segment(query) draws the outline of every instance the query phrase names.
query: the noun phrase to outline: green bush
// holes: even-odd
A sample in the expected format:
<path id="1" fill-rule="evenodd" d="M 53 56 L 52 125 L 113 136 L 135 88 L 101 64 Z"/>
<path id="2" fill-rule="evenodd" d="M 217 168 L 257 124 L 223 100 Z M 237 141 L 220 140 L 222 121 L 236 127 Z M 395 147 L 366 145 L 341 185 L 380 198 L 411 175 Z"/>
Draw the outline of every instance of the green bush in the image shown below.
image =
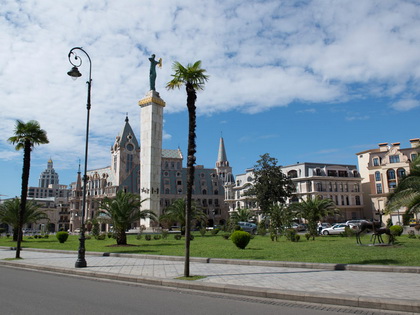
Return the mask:
<path id="1" fill-rule="evenodd" d="M 161 235 L 157 235 L 159 234 L 155 235 L 154 235 L 153 239 L 154 237 L 154 240 L 160 240 L 161 239 Z"/>
<path id="2" fill-rule="evenodd" d="M 136 240 L 141 240 L 142 238 L 142 234 L 140 233 L 136 235 Z"/>
<path id="3" fill-rule="evenodd" d="M 113 233 L 112 232 L 108 232 L 107 235 L 108 238 L 112 238 L 113 237 Z"/>
<path id="4" fill-rule="evenodd" d="M 236 231 L 232 233 L 231 237 L 230 237 L 232 241 L 237 247 L 241 249 L 245 249 L 249 242 L 250 242 L 251 236 L 248 232 L 240 231 Z"/>
<path id="5" fill-rule="evenodd" d="M 150 241 L 152 238 L 150 234 L 146 234 L 145 236 L 145 240 Z"/>
<path id="6" fill-rule="evenodd" d="M 418 233 L 420 230 L 420 225 L 415 225 L 417 226 L 414 226 L 415 229 Z"/>
<path id="7" fill-rule="evenodd" d="M 175 240 L 181 240 L 182 236 L 179 234 L 175 234 L 177 235 L 174 235 Z"/>
<path id="8" fill-rule="evenodd" d="M 162 239 L 167 239 L 167 238 L 169 234 L 170 233 L 166 230 L 162 230 Z"/>
<path id="9" fill-rule="evenodd" d="M 202 227 L 199 232 L 200 232 L 201 236 L 203 237 L 206 233 L 207 232 L 205 227 Z"/>
<path id="10" fill-rule="evenodd" d="M 342 236 L 347 237 L 352 237 L 356 235 L 356 231 L 350 227 L 345 227 L 345 229 L 343 233 L 341 233 Z"/>
<path id="11" fill-rule="evenodd" d="M 305 233 L 305 237 L 309 242 L 310 237 L 311 239 L 311 234 L 309 233 Z"/>
<path id="12" fill-rule="evenodd" d="M 193 236 L 191 233 L 190 238 L 191 241 L 194 240 L 194 234 Z"/>
<path id="13" fill-rule="evenodd" d="M 96 236 L 95 235 L 95 239 L 100 240 L 105 240 L 106 236 L 105 234 L 100 234 Z"/>
<path id="14" fill-rule="evenodd" d="M 296 239 L 297 231 L 295 229 L 291 228 L 287 229 L 286 229 L 285 233 L 286 239 L 292 241 L 292 242 L 296 241 Z"/>
<path id="15" fill-rule="evenodd" d="M 60 231 L 56 233 L 56 237 L 60 243 L 65 243 L 68 238 L 69 234 L 69 233 L 64 231 Z"/>
<path id="16" fill-rule="evenodd" d="M 229 233 L 225 233 L 221 236 L 225 239 L 228 240 L 230 238 L 231 234 Z"/>
<path id="17" fill-rule="evenodd" d="M 394 225 L 390 227 L 390 232 L 392 236 L 401 236 L 403 232 L 403 227 L 398 225 Z"/>
<path id="18" fill-rule="evenodd" d="M 235 225 L 234 227 L 234 231 L 238 231 L 242 230 L 240 226 L 239 225 Z"/>
<path id="19" fill-rule="evenodd" d="M 4 228 L 0 228 L 0 234 L 2 234 L 6 232 L 6 229 Z"/>
<path id="20" fill-rule="evenodd" d="M 266 236 L 267 232 L 267 230 L 265 226 L 265 224 L 259 224 L 257 228 L 257 231 L 258 235 L 262 236 Z"/>
<path id="21" fill-rule="evenodd" d="M 300 235 L 296 234 L 295 237 L 295 242 L 298 242 L 300 239 Z"/>
<path id="22" fill-rule="evenodd" d="M 212 235 L 217 235 L 219 233 L 220 229 L 216 228 L 217 229 L 212 229 L 211 232 Z"/>
<path id="23" fill-rule="evenodd" d="M 416 237 L 415 232 L 413 230 L 409 230 L 411 231 L 408 231 L 408 238 L 415 239 Z"/>

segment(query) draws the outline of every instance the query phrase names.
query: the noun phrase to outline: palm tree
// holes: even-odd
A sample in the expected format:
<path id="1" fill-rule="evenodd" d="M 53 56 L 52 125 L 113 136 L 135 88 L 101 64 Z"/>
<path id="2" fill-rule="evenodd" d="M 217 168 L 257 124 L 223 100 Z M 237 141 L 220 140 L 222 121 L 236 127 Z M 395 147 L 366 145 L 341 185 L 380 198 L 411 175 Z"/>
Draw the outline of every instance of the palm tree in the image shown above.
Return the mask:
<path id="1" fill-rule="evenodd" d="M 294 214 L 291 208 L 286 206 L 282 204 L 275 204 L 269 208 L 268 215 L 269 215 L 271 231 L 275 233 L 279 232 L 281 235 L 283 232 L 285 227 L 290 227 L 294 218 Z"/>
<path id="2" fill-rule="evenodd" d="M 150 210 L 140 210 L 141 204 L 144 200 L 140 200 L 140 195 L 120 190 L 117 193 L 115 198 L 110 198 L 106 197 L 101 203 L 97 218 L 99 220 L 107 221 L 113 225 L 114 231 L 116 238 L 117 245 L 127 245 L 126 231 L 130 228 L 133 223 L 142 219 L 150 218 L 152 220 L 156 220 L 156 214 Z"/>
<path id="3" fill-rule="evenodd" d="M 330 199 L 321 199 L 318 195 L 314 198 L 309 197 L 307 200 L 300 199 L 302 200 L 298 203 L 294 203 L 289 206 L 292 211 L 295 211 L 296 216 L 302 218 L 306 220 L 308 225 L 309 231 L 313 238 L 317 235 L 317 222 L 326 216 L 336 214 L 338 211 L 334 202 Z"/>
<path id="4" fill-rule="evenodd" d="M 231 215 L 231 219 L 235 224 L 238 222 L 248 222 L 253 216 L 252 211 L 246 208 L 239 208 L 237 211 L 232 213 Z"/>
<path id="5" fill-rule="evenodd" d="M 160 217 L 159 220 L 162 221 L 178 222 L 181 226 L 181 231 L 185 231 L 186 217 L 185 218 L 186 210 L 186 199 L 177 199 L 170 205 Z M 206 214 L 201 210 L 197 208 L 193 201 L 191 211 L 191 219 L 196 220 L 200 222 L 205 222 L 207 218 Z"/>
<path id="6" fill-rule="evenodd" d="M 18 239 L 20 207 L 21 203 L 18 197 L 10 200 L 6 200 L 3 204 L 0 205 L 0 222 L 5 223 L 11 226 L 13 230 L 13 241 L 17 241 Z M 35 223 L 40 220 L 44 219 L 48 220 L 48 216 L 45 212 L 41 211 L 37 205 L 31 201 L 26 202 L 26 208 L 24 213 L 23 224 Z"/>
<path id="7" fill-rule="evenodd" d="M 201 61 L 196 61 L 193 65 L 189 64 L 185 67 L 178 62 L 173 63 L 173 69 L 175 73 L 172 75 L 173 79 L 169 82 L 167 84 L 166 88 L 170 90 L 177 88 L 181 88 L 181 86 L 185 85 L 187 94 L 187 105 L 189 116 L 188 150 L 187 165 L 187 198 L 186 213 L 185 217 L 186 221 L 185 230 L 186 235 L 185 240 L 185 255 L 184 276 L 189 278 L 190 240 L 192 191 L 194 180 L 194 170 L 196 147 L 196 141 L 195 143 L 196 133 L 195 131 L 196 127 L 196 90 L 203 90 L 205 83 L 208 79 L 208 75 L 205 74 L 206 70 L 201 68 Z"/>
<path id="8" fill-rule="evenodd" d="M 407 213 L 411 214 L 415 214 L 420 212 L 420 155 L 411 163 L 410 167 L 410 171 L 409 175 L 403 178 L 399 183 L 396 188 L 394 192 L 389 195 L 386 209 L 386 213 L 390 214 L 389 213 L 403 207 L 407 208 Z"/>
<path id="9" fill-rule="evenodd" d="M 24 153 L 22 173 L 21 196 L 21 201 L 19 218 L 18 236 L 16 250 L 16 258 L 20 258 L 20 248 L 22 237 L 22 230 L 25 213 L 27 197 L 31 155 L 32 148 L 36 145 L 45 144 L 49 143 L 46 132 L 40 128 L 40 124 L 36 121 L 32 120 L 26 123 L 19 120 L 17 120 L 13 136 L 8 139 L 9 142 L 15 145 L 15 149 L 18 150 L 23 149 Z"/>

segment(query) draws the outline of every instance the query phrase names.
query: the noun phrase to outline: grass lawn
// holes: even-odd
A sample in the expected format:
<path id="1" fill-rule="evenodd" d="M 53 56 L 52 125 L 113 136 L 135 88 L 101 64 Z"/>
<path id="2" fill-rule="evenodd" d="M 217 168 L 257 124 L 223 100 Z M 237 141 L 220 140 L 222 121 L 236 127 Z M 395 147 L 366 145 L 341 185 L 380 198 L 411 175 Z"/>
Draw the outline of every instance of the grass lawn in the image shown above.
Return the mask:
<path id="1" fill-rule="evenodd" d="M 208 235 L 202 237 L 195 233 L 195 238 L 191 243 L 191 257 L 198 257 L 266 260 L 281 261 L 314 262 L 350 264 L 367 264 L 413 266 L 420 266 L 420 239 L 409 239 L 406 234 L 398 237 L 395 246 L 358 246 L 354 237 L 350 238 L 338 236 L 317 237 L 315 241 L 307 241 L 303 236 L 299 242 L 291 242 L 282 237 L 275 243 L 267 236 L 255 236 L 244 250 L 238 249 L 230 240 L 226 240 L 219 235 L 214 236 Z M 166 240 L 153 240 L 148 241 L 143 238 L 139 241 L 131 234 L 128 238 L 128 243 L 133 246 L 122 247 L 110 246 L 116 244 L 115 239 L 98 240 L 92 239 L 86 241 L 86 251 L 140 254 L 163 255 L 184 256 L 184 240 L 175 240 L 173 235 L 169 235 Z M 29 239 L 25 236 L 22 244 L 23 248 L 36 248 L 66 250 L 78 250 L 78 235 L 71 235 L 64 244 L 60 244 L 53 234 L 49 239 Z M 0 246 L 15 247 L 16 243 L 5 237 L 0 237 Z M 362 239 L 363 244 L 370 244 L 370 235 L 365 235 Z"/>

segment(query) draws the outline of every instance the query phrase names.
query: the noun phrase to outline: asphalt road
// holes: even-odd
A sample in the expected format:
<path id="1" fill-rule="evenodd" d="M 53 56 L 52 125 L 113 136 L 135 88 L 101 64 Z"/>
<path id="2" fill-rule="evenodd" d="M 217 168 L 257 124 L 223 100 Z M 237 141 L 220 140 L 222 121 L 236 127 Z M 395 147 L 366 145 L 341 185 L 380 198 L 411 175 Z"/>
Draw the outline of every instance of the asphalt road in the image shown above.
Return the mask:
<path id="1" fill-rule="evenodd" d="M 97 280 L 65 275 L 24 270 L 6 267 L 0 267 L 0 314 L 24 314 L 39 315 L 60 314 L 99 314 L 103 315 L 112 314 L 168 314 L 172 315 L 185 314 L 250 314 L 315 315 L 326 314 L 330 315 L 339 314 L 367 314 L 371 315 L 388 314 L 397 314 L 390 312 L 384 313 L 380 312 L 342 307 L 327 306 L 254 298 L 180 290 L 112 281 Z"/>

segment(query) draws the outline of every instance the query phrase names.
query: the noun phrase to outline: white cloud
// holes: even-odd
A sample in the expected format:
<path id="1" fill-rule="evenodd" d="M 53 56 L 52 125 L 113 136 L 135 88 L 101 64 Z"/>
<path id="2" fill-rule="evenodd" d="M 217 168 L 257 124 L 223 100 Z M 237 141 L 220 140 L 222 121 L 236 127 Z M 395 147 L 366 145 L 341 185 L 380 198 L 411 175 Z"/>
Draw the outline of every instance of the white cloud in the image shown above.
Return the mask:
<path id="1" fill-rule="evenodd" d="M 360 96 L 360 85 L 364 86 L 363 93 L 385 96 L 397 100 L 403 95 L 413 95 L 412 100 L 397 101 L 391 106 L 398 110 L 408 110 L 418 106 L 420 67 L 418 60 L 420 34 L 419 7 L 415 2 L 405 1 L 312 1 L 297 5 L 292 2 L 271 1 L 255 2 L 209 0 L 198 5 L 193 0 L 173 1 L 96 1 L 45 0 L 24 2 L 12 1 L 3 2 L 0 17 L 0 100 L 5 111 L 1 112 L 0 139 L 8 139 L 15 119 L 37 120 L 48 133 L 50 144 L 44 147 L 45 151 L 65 163 L 70 164 L 82 156 L 86 117 L 86 81 L 88 73 L 88 62 L 82 53 L 81 80 L 71 82 L 65 73 L 71 68 L 66 57 L 71 47 L 81 46 L 88 52 L 92 60 L 91 154 L 93 163 L 97 160 L 103 162 L 113 139 L 123 124 L 126 111 L 132 116 L 138 115 L 138 102 L 148 90 L 149 54 L 154 53 L 164 61 L 164 67 L 158 70 L 157 86 L 162 98 L 167 101 L 165 113 L 174 113 L 185 110 L 185 90 L 167 92 L 163 86 L 170 80 L 172 61 L 179 61 L 184 64 L 201 59 L 211 78 L 204 92 L 198 94 L 199 114 L 207 114 L 235 110 L 250 113 L 256 113 L 296 102 L 303 102 L 311 104 L 337 102 Z M 3 152 L 12 151 L 12 147 L 1 141 L 0 148 Z M 133 129 L 139 130 L 137 119 L 131 119 Z M 349 119 L 367 119 L 360 115 Z M 165 133 L 165 139 L 171 136 Z"/>
<path id="2" fill-rule="evenodd" d="M 396 102 L 391 105 L 392 108 L 399 111 L 408 111 L 412 109 L 416 108 L 420 106 L 420 102 L 419 100 L 411 99 L 404 99 Z"/>

